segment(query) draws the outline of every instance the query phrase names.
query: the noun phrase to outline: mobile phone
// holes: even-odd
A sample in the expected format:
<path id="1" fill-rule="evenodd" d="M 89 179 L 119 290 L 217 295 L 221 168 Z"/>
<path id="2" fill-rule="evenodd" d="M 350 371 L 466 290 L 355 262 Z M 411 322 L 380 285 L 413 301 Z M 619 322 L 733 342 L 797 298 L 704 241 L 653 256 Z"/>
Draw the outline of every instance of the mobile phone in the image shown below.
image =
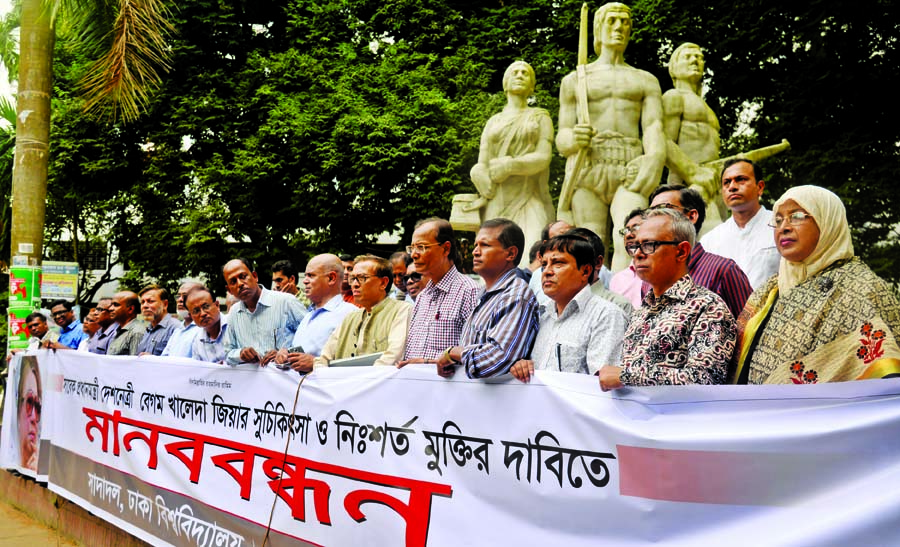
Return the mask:
<path id="1" fill-rule="evenodd" d="M 298 345 L 286 349 L 288 353 L 303 353 L 303 347 Z M 288 370 L 292 367 L 289 362 L 282 364 L 275 364 L 276 368 L 280 370 Z"/>

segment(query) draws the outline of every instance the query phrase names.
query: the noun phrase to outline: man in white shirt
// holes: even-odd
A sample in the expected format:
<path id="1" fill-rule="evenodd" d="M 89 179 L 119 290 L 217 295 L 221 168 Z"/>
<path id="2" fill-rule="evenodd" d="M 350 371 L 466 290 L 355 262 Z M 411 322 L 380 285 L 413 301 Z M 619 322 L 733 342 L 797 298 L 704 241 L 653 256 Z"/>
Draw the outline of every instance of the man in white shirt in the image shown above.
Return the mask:
<path id="1" fill-rule="evenodd" d="M 627 322 L 624 312 L 611 302 L 593 293 L 591 287 L 597 257 L 595 248 L 581 236 L 571 232 L 551 239 L 542 245 L 543 291 L 550 299 L 551 304 L 540 306 L 540 326 L 530 358 L 517 361 L 510 369 L 510 374 L 521 381 L 529 382 L 535 370 L 550 370 L 595 375 L 605 364 L 621 362 L 623 340 Z"/>
<path id="2" fill-rule="evenodd" d="M 552 238 L 563 234 L 575 227 L 564 220 L 557 220 L 546 225 L 542 231 L 542 242 L 545 242 Z M 529 286 L 536 296 L 539 305 L 551 305 L 551 299 L 544 294 L 542 287 L 542 267 L 533 271 L 531 280 L 529 282 Z"/>
<path id="3" fill-rule="evenodd" d="M 726 162 L 721 176 L 723 201 L 733 214 L 730 218 L 702 237 L 701 242 L 707 251 L 734 260 L 747 276 L 750 285 L 755 290 L 778 271 L 780 256 L 775 247 L 773 231 L 768 225 L 773 213 L 761 205 L 759 200 L 763 193 L 765 183 L 760 167 L 748 159 L 737 159 Z"/>

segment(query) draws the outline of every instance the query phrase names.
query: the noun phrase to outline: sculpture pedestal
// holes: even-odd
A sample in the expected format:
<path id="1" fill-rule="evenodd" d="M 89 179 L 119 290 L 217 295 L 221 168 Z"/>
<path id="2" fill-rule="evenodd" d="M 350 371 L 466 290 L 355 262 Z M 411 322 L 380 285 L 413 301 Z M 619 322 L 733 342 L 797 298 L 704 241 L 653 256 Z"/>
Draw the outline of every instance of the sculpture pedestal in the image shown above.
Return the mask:
<path id="1" fill-rule="evenodd" d="M 480 197 L 478 194 L 456 194 L 453 199 L 451 214 L 449 220 L 452 228 L 456 231 L 478 232 L 482 222 L 480 209 L 466 210 L 474 201 Z"/>

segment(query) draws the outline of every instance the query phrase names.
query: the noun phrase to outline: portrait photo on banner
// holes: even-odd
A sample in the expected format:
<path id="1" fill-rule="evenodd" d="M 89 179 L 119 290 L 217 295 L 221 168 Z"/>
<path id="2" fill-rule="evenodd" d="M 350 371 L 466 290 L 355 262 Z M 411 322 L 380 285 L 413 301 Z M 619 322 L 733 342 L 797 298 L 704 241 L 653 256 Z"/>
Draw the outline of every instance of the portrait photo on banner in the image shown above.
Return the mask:
<path id="1" fill-rule="evenodd" d="M 9 469 L 14 469 L 28 476 L 37 477 L 42 470 L 46 476 L 46 470 L 39 469 L 42 409 L 44 398 L 45 373 L 39 365 L 37 355 L 21 355 L 15 357 L 10 364 L 5 401 L 3 425 L 4 434 L 0 466 Z"/>

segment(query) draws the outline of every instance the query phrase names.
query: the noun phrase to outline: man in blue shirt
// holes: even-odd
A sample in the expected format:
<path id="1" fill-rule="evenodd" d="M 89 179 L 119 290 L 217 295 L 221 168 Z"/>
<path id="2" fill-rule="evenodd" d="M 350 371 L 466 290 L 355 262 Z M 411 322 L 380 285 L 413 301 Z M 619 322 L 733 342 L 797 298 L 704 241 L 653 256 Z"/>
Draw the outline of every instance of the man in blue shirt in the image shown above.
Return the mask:
<path id="1" fill-rule="evenodd" d="M 178 317 L 182 322 L 179 327 L 173 331 L 161 355 L 163 356 L 192 357 L 192 348 L 194 339 L 199 335 L 200 328 L 194 321 L 186 306 L 186 299 L 189 292 L 196 288 L 202 288 L 203 284 L 193 281 L 187 280 L 182 283 L 177 292 L 176 297 L 176 313 Z"/>
<path id="2" fill-rule="evenodd" d="M 175 330 L 180 327 L 180 322 L 168 314 L 169 294 L 164 288 L 152 285 L 145 288 L 139 293 L 141 306 L 141 312 L 144 318 L 149 324 L 138 348 L 138 355 L 161 355 L 170 337 Z"/>
<path id="3" fill-rule="evenodd" d="M 63 345 L 71 349 L 77 349 L 80 342 L 87 337 L 82 328 L 82 323 L 75 316 L 71 302 L 63 300 L 56 300 L 51 306 L 51 313 L 55 323 L 60 327 L 59 344 Z"/>
<path id="4" fill-rule="evenodd" d="M 197 324 L 198 335 L 192 337 L 192 347 L 191 354 L 194 359 L 214 363 L 224 363 L 226 356 L 224 339 L 228 326 L 225 320 L 225 315 L 220 312 L 218 302 L 207 288 L 201 285 L 195 285 L 190 289 L 185 299 L 187 308 L 191 314 L 192 324 Z"/>
<path id="5" fill-rule="evenodd" d="M 88 347 L 88 352 L 105 355 L 106 354 L 110 343 L 115 337 L 119 325 L 113 319 L 110 314 L 111 298 L 101 298 L 96 306 L 97 314 L 97 319 L 100 329 L 91 337 Z"/>
<path id="6" fill-rule="evenodd" d="M 458 344 L 447 348 L 436 360 L 438 374 L 444 377 L 453 376 L 456 364 L 463 366 L 469 378 L 484 378 L 506 374 L 515 362 L 529 355 L 538 329 L 538 303 L 526 282 L 515 274 L 524 246 L 525 236 L 520 227 L 508 219 L 499 218 L 486 221 L 477 233 L 473 253 L 473 270 L 483 278 L 486 286 L 473 312 L 464 325 Z"/>
<path id="7" fill-rule="evenodd" d="M 305 295 L 312 303 L 308 313 L 301 322 L 292 341 L 290 349 L 281 348 L 275 358 L 275 362 L 281 365 L 288 364 L 294 370 L 301 372 L 308 372 L 312 370 L 314 358 L 319 356 L 330 335 L 341 323 L 347 315 L 358 308 L 354 305 L 344 301 L 342 296 L 343 266 L 338 256 L 331 254 L 322 254 L 311 259 L 307 265 L 303 282 Z"/>

